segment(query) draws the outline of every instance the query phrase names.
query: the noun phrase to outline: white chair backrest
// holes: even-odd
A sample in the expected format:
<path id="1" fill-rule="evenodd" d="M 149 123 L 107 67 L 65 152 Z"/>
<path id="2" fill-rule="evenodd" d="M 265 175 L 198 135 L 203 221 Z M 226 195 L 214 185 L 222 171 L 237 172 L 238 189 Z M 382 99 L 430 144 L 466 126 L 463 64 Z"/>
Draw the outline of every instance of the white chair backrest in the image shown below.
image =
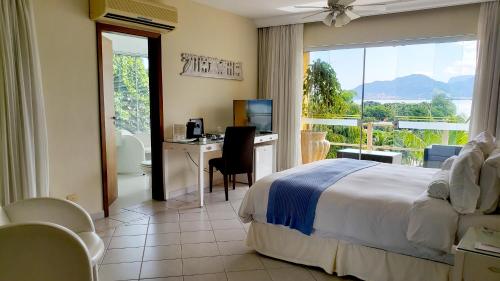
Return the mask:
<path id="1" fill-rule="evenodd" d="M 146 148 L 151 146 L 151 135 L 149 134 L 142 133 L 138 133 L 134 135 L 136 137 L 141 141 Z"/>
<path id="2" fill-rule="evenodd" d="M 92 281 L 92 267 L 88 252 L 83 242 L 74 234 L 63 227 L 54 224 L 44 223 L 28 223 L 26 224 L 12 224 L 0 227 L 0 280 L 17 281 L 39 280 L 42 281 Z"/>
<path id="3" fill-rule="evenodd" d="M 6 225 L 10 223 L 10 220 L 7 215 L 4 209 L 2 208 L 4 207 L 0 207 L 0 226 Z"/>

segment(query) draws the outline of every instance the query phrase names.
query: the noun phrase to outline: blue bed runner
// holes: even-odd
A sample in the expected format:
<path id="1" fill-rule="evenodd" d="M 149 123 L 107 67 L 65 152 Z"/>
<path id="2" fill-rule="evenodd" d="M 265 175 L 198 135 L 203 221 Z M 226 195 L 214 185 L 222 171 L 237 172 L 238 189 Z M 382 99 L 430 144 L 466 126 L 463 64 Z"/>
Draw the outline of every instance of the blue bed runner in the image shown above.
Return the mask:
<path id="1" fill-rule="evenodd" d="M 379 163 L 370 161 L 349 159 L 333 159 L 331 160 L 324 160 L 322 164 L 307 168 L 282 177 L 274 181 L 270 187 L 267 212 L 267 222 L 269 223 L 287 226 L 308 235 L 312 233 L 317 203 L 323 191 L 337 182 L 337 181 L 350 174 L 363 169 L 377 165 Z"/>

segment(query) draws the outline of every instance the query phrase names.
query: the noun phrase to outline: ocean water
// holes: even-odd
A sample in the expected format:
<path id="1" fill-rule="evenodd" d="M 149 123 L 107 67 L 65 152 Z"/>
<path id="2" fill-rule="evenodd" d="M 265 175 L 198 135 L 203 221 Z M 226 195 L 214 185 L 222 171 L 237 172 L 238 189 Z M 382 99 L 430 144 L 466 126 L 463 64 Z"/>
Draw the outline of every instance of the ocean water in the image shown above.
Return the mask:
<path id="1" fill-rule="evenodd" d="M 465 117 L 467 119 L 469 118 L 471 114 L 472 104 L 472 100 L 452 100 L 452 101 L 455 105 L 457 109 L 457 115 L 461 115 Z M 403 103 L 410 104 L 426 102 L 432 102 L 429 100 L 366 100 L 369 101 L 378 102 L 383 104 L 390 103 Z M 357 100 L 354 102 L 358 103 L 361 101 Z"/>

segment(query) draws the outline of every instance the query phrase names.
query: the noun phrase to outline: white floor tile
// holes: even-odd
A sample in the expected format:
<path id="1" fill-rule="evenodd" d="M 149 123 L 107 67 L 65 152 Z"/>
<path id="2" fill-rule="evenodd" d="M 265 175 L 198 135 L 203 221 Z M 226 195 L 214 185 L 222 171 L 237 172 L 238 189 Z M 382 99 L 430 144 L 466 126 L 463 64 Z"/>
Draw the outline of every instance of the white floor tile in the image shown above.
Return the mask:
<path id="1" fill-rule="evenodd" d="M 228 281 L 272 281 L 272 280 L 266 270 L 255 270 L 253 271 L 249 271 L 229 272 L 227 273 Z"/>
<path id="2" fill-rule="evenodd" d="M 208 219 L 208 217 L 206 213 L 205 212 L 201 212 L 199 213 L 181 213 L 180 216 L 180 220 L 181 222 L 192 221 L 207 221 Z"/>
<path id="3" fill-rule="evenodd" d="M 217 256 L 220 255 L 217 244 L 214 242 L 210 243 L 206 243 L 190 244 L 183 244 L 182 247 L 182 258 L 203 257 L 213 256 Z"/>
<path id="4" fill-rule="evenodd" d="M 140 247 L 141 248 L 131 248 L 115 249 L 111 249 L 107 250 L 102 263 L 105 264 L 113 263 L 134 262 L 141 262 L 142 260 L 144 248 Z"/>
<path id="5" fill-rule="evenodd" d="M 138 279 L 140 274 L 141 266 L 141 262 L 133 262 L 135 263 L 130 263 L 110 264 L 102 265 L 99 270 L 99 281 L 110 281 L 125 280 L 129 280 Z"/>
<path id="6" fill-rule="evenodd" d="M 148 230 L 148 234 L 152 234 L 171 233 L 180 232 L 180 230 L 179 223 L 159 223 L 157 224 L 150 224 Z"/>
<path id="7" fill-rule="evenodd" d="M 210 221 L 187 221 L 185 222 L 180 222 L 180 228 L 182 232 L 197 231 L 213 230 L 212 229 L 212 227 Z"/>
<path id="8" fill-rule="evenodd" d="M 222 256 L 214 257 L 191 258 L 183 259 L 183 274 L 186 275 L 207 274 L 208 273 L 220 273 L 224 272 L 224 262 Z"/>
<path id="9" fill-rule="evenodd" d="M 184 281 L 227 281 L 227 278 L 225 273 L 216 273 L 212 274 L 194 275 L 187 276 L 184 276 Z"/>
<path id="10" fill-rule="evenodd" d="M 159 277 L 182 276 L 182 267 L 183 267 L 181 258 L 176 260 L 151 261 L 143 262 L 141 271 L 140 276 L 142 278 L 155 278 Z"/>
<path id="11" fill-rule="evenodd" d="M 114 233 L 113 232 L 113 236 L 117 236 L 136 235 L 145 235 L 147 232 L 148 226 L 146 225 L 139 224 L 137 225 L 125 225 L 117 227 Z"/>
<path id="12" fill-rule="evenodd" d="M 247 246 L 246 247 L 245 241 L 227 241 L 223 242 L 217 242 L 219 249 L 220 253 L 223 255 L 233 255 L 240 254 L 255 253 L 255 250 Z"/>
<path id="13" fill-rule="evenodd" d="M 279 269 L 272 269 L 268 270 L 269 273 L 273 281 L 316 281 L 312 275 L 307 269 L 301 268 L 281 268 Z"/>
<path id="14" fill-rule="evenodd" d="M 261 261 L 264 265 L 266 269 L 271 269 L 286 268 L 290 268 L 296 266 L 292 263 L 291 263 L 268 257 L 261 255 L 259 255 Z"/>
<path id="15" fill-rule="evenodd" d="M 146 246 L 154 246 L 169 245 L 180 244 L 180 233 L 168 233 L 166 234 L 152 234 L 147 236 L 146 241 Z"/>
<path id="16" fill-rule="evenodd" d="M 178 259 L 182 257 L 181 254 L 181 246 L 179 245 L 171 245 L 167 246 L 163 246 L 145 247 L 143 260 L 146 261 L 157 260 L 174 259 Z"/>
<path id="17" fill-rule="evenodd" d="M 214 233 L 217 241 L 235 241 L 244 240 L 246 237 L 246 232 L 242 229 L 223 229 L 221 230 L 214 230 Z"/>
<path id="18" fill-rule="evenodd" d="M 214 230 L 223 229 L 232 229 L 243 228 L 243 226 L 241 222 L 237 219 L 230 219 L 226 220 L 211 220 L 210 222 Z"/>
<path id="19" fill-rule="evenodd" d="M 182 232 L 181 235 L 181 240 L 182 244 L 202 243 L 207 242 L 215 242 L 215 238 L 213 232 L 211 231 L 195 231 L 193 232 Z"/>
<path id="20" fill-rule="evenodd" d="M 111 244 L 107 247 L 111 249 L 118 248 L 122 248 L 139 247 L 143 247 L 145 243 L 146 235 L 140 235 L 136 236 L 117 236 L 112 238 L 110 243 Z"/>
<path id="21" fill-rule="evenodd" d="M 209 211 L 208 215 L 211 221 L 212 220 L 219 220 L 234 219 L 238 217 L 237 215 L 232 208 L 233 207 L 229 207 L 232 209 L 230 211 L 216 212 L 211 212 Z"/>
<path id="22" fill-rule="evenodd" d="M 245 254 L 243 255 L 234 255 L 224 256 L 225 268 L 227 272 L 233 271 L 256 270 L 261 269 L 265 269 L 259 258 L 256 254 Z"/>

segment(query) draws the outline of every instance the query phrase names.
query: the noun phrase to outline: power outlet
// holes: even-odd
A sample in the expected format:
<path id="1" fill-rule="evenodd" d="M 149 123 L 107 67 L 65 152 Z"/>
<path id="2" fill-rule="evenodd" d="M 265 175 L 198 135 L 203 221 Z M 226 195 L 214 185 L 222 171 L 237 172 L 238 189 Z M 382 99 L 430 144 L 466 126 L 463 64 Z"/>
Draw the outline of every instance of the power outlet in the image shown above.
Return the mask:
<path id="1" fill-rule="evenodd" d="M 67 201 L 68 200 L 76 203 L 78 200 L 78 195 L 76 194 L 70 194 L 66 196 Z"/>

